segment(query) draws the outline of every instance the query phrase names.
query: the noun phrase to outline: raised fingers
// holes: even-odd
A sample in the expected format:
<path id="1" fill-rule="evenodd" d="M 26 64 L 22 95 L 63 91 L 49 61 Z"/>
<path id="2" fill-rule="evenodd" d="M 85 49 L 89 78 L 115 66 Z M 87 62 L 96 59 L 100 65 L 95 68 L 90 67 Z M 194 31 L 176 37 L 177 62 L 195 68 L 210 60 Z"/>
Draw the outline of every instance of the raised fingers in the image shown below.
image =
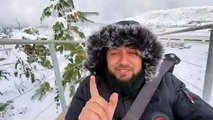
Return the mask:
<path id="1" fill-rule="evenodd" d="M 101 96 L 99 94 L 96 83 L 95 78 L 96 77 L 92 75 L 90 78 L 90 91 L 91 97 L 89 101 L 87 102 L 80 115 L 80 118 L 82 118 L 82 120 L 86 120 L 84 119 L 90 120 L 91 117 L 90 114 L 96 118 L 92 119 L 93 120 L 97 119 L 104 120 L 111 120 L 113 116 L 115 109 L 117 105 L 118 99 L 118 95 L 117 93 L 113 93 L 110 98 L 109 102 L 108 102 Z"/>
<path id="2" fill-rule="evenodd" d="M 90 91 L 91 97 L 99 96 L 99 94 L 96 84 L 95 80 L 95 76 L 92 75 L 90 78 Z"/>
<path id="3" fill-rule="evenodd" d="M 113 93 L 110 97 L 109 103 L 108 106 L 108 119 L 112 119 L 113 116 L 118 102 L 118 94 L 117 93 Z"/>
<path id="4" fill-rule="evenodd" d="M 96 103 L 92 102 L 93 103 L 89 102 L 87 103 L 85 108 L 89 111 L 92 111 L 94 113 L 102 120 L 102 118 L 106 116 L 107 114 L 103 107 Z"/>
<path id="5" fill-rule="evenodd" d="M 107 108 L 109 103 L 103 98 L 99 96 L 95 97 L 92 97 L 89 101 L 89 103 L 94 103 L 98 105 L 105 111 L 107 111 Z"/>
<path id="6" fill-rule="evenodd" d="M 97 116 L 94 112 L 89 110 L 85 107 L 84 107 L 81 112 L 78 118 L 78 120 L 102 120 L 98 117 L 100 116 Z"/>

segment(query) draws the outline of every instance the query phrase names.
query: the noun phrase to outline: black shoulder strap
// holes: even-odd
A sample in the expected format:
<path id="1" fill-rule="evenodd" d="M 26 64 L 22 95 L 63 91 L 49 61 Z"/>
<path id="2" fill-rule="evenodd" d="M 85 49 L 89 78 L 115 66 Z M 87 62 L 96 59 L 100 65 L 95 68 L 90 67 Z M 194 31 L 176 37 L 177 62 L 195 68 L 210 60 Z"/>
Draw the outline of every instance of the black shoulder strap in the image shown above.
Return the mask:
<path id="1" fill-rule="evenodd" d="M 146 83 L 139 93 L 135 100 L 126 114 L 122 120 L 139 120 L 139 119 L 143 113 L 145 109 L 152 97 L 158 86 L 159 85 L 164 74 L 169 71 L 172 72 L 175 64 L 177 64 L 181 61 L 180 60 L 175 54 L 171 53 L 172 54 L 166 54 L 165 57 L 162 62 L 160 67 L 158 76 L 154 78 L 153 79 L 151 82 Z"/>

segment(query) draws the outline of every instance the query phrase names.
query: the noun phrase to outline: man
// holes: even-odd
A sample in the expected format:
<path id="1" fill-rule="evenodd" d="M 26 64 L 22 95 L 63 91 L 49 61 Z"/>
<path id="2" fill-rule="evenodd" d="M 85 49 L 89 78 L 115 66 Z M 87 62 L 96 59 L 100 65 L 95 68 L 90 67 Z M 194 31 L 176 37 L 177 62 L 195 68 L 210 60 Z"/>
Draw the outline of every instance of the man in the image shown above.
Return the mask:
<path id="1" fill-rule="evenodd" d="M 152 78 L 158 74 L 159 64 L 161 63 L 164 50 L 162 46 L 155 35 L 146 28 L 134 21 L 120 21 L 120 22 L 109 25 L 103 28 L 89 37 L 87 47 L 87 57 L 85 65 L 91 73 L 92 75 L 83 80 L 74 96 L 66 116 L 66 120 L 121 120 L 125 115 L 134 101 L 137 95 L 145 83 L 152 81 Z M 141 117 L 140 120 L 213 120 L 213 108 L 197 96 L 189 91 L 182 82 L 175 77 L 175 76 L 168 72 L 163 76 L 160 84 L 158 87 Z"/>

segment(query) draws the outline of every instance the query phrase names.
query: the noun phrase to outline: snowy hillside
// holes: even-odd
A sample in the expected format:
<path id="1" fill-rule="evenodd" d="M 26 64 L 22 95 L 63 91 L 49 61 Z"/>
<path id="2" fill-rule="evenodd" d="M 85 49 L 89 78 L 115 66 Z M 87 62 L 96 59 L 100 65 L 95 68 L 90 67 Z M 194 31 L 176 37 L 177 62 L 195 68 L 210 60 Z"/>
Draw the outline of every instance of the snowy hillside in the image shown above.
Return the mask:
<path id="1" fill-rule="evenodd" d="M 42 80 L 41 82 L 31 83 L 30 80 L 24 77 L 18 78 L 8 76 L 8 79 L 0 78 L 0 102 L 6 102 L 11 100 L 13 101 L 9 107 L 8 105 L 7 111 L 0 112 L 0 120 L 52 120 L 56 118 L 59 114 L 61 112 L 61 108 L 58 108 L 54 100 L 55 95 L 54 91 L 45 96 L 42 101 L 36 100 L 31 100 L 32 95 L 34 94 L 41 83 L 45 81 L 50 83 L 53 88 L 55 85 L 54 74 L 53 70 L 49 70 L 39 67 L 35 70 L 36 72 L 36 76 Z M 126 18 L 126 20 L 135 20 L 145 25 L 162 29 L 162 28 L 168 30 L 180 28 L 181 27 L 193 26 L 206 24 L 213 23 L 213 6 L 208 6 L 206 7 L 180 8 L 174 9 L 162 10 L 158 10 L 150 11 L 140 15 L 130 18 Z M 186 44 L 191 45 L 191 49 L 182 49 L 166 47 L 166 52 L 174 52 L 180 57 L 182 61 L 176 68 L 174 72 L 187 86 L 190 90 L 201 96 L 202 94 L 203 84 L 205 71 L 208 52 L 208 43 L 188 43 Z M 14 45 L 0 45 L 0 56 L 5 60 L 0 62 L 0 70 L 4 70 L 12 74 L 14 73 L 14 62 L 20 57 L 26 57 L 26 55 L 17 51 L 14 47 Z M 88 24 L 78 24 L 87 37 L 88 36 L 95 31 L 106 24 L 100 24 L 96 23 L 92 24 L 90 23 Z M 39 35 L 28 35 L 21 31 L 13 30 L 13 35 L 9 38 L 17 39 L 21 39 L 24 37 L 30 39 L 35 39 L 39 37 Z M 58 56 L 60 67 L 62 73 L 67 63 L 62 54 L 57 54 Z M 43 28 L 38 30 L 41 33 L 45 33 L 45 37 L 51 38 L 52 31 Z M 69 98 L 69 90 L 65 88 L 65 94 L 67 105 L 70 103 L 71 98 Z M 196 31 L 196 35 L 203 35 L 209 36 L 209 30 L 204 30 L 204 32 L 199 32 L 199 34 Z M 211 96 L 210 104 L 213 105 L 213 97 Z"/>
<path id="2" fill-rule="evenodd" d="M 127 19 L 139 21 L 141 23 L 149 26 L 164 27 L 178 27 L 191 26 L 195 26 L 204 24 L 213 23 L 213 6 L 207 6 L 205 7 L 193 7 L 181 8 L 162 10 L 156 10 L 150 11 L 134 17 L 128 18 Z"/>

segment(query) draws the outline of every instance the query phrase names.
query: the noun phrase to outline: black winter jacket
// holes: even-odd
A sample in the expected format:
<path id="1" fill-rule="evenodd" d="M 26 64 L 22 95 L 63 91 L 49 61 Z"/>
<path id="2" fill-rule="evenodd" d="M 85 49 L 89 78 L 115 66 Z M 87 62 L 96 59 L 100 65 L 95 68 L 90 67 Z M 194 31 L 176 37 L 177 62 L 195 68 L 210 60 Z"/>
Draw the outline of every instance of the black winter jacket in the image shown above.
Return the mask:
<path id="1" fill-rule="evenodd" d="M 92 74 L 95 73 L 96 77 L 97 87 L 100 95 L 108 101 L 109 97 L 113 92 L 108 81 L 112 79 L 107 79 L 105 72 L 106 68 L 106 49 L 123 46 L 132 46 L 138 50 L 138 54 L 141 56 L 143 63 L 144 81 L 148 82 L 153 79 L 153 77 L 157 75 L 164 51 L 163 46 L 157 39 L 157 36 L 155 35 L 148 29 L 142 25 L 135 21 L 121 21 L 116 23 L 108 25 L 104 27 L 90 36 L 87 41 L 87 56 L 85 62 L 85 66 Z M 184 84 L 174 76 L 170 73 L 166 73 L 163 77 L 161 82 L 147 107 L 141 117 L 141 120 L 213 120 L 213 108 L 206 103 L 197 96 L 186 89 Z M 66 120 L 78 120 L 78 117 L 82 109 L 90 98 L 89 77 L 81 83 L 79 87 L 72 100 L 71 105 L 68 111 L 66 116 Z M 121 120 L 122 118 L 127 112 L 136 97 L 136 96 L 143 84 L 141 84 L 135 93 L 126 96 L 119 94 L 119 100 L 115 112 L 114 116 L 114 120 Z M 191 95 L 194 101 L 188 100 Z M 99 76 L 105 76 L 103 77 L 97 77 Z"/>
<path id="2" fill-rule="evenodd" d="M 151 100 L 140 119 L 141 120 L 213 120 L 213 108 L 202 100 L 202 99 L 188 90 L 183 83 L 170 73 L 166 73 L 163 77 L 161 82 Z M 77 91 L 72 100 L 71 105 L 68 111 L 66 116 L 66 120 L 78 120 L 78 117 L 82 109 L 86 103 L 90 98 L 89 81 L 89 77 L 87 77 L 80 85 Z M 119 99 L 116 110 L 114 116 L 114 120 L 121 120 L 121 119 L 127 112 L 134 100 L 136 96 L 128 96 L 124 97 L 120 95 L 119 94 Z M 112 92 L 109 87 L 106 81 L 99 77 L 96 77 L 97 87 L 101 96 L 108 100 Z M 188 100 L 188 96 L 192 96 L 193 100 L 193 101 Z"/>

